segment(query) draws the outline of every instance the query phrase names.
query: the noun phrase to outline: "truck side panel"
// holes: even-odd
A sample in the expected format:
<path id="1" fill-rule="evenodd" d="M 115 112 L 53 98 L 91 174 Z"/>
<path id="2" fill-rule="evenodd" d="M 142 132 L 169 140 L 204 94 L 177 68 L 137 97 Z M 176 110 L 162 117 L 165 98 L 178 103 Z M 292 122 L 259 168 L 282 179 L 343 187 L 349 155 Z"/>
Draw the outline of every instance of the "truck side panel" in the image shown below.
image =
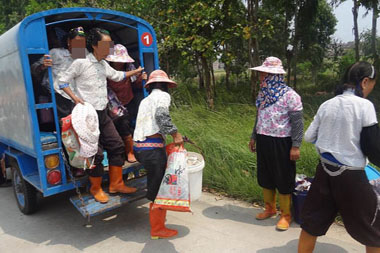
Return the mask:
<path id="1" fill-rule="evenodd" d="M 17 46 L 18 42 L 18 37 L 19 25 L 17 25 L 0 37 L 0 66 L 2 66 L 0 69 L 0 142 L 2 142 L 29 154 L 34 154 L 33 135 L 31 119 L 29 112 L 28 102 L 26 88 L 25 90 L 24 78 L 19 50 Z"/>

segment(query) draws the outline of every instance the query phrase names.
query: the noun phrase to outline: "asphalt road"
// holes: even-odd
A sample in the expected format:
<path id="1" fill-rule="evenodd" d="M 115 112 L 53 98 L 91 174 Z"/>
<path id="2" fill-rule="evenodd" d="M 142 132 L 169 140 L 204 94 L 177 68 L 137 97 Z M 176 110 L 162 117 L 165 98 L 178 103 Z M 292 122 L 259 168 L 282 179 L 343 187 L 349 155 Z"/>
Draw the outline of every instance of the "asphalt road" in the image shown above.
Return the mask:
<path id="1" fill-rule="evenodd" d="M 11 188 L 0 188 L 0 253 L 23 253 L 100 252 L 104 253 L 141 252 L 163 252 L 167 253 L 180 252 L 254 252 L 265 253 L 276 252 L 280 253 L 296 252 L 300 228 L 295 222 L 287 232 L 279 232 L 274 229 L 278 217 L 263 221 L 256 221 L 253 216 L 261 210 L 247 203 L 204 193 L 201 199 L 192 203 L 193 214 L 189 213 L 168 212 L 167 221 L 168 227 L 178 229 L 179 233 L 177 237 L 169 240 L 151 240 L 149 236 L 148 203 L 144 199 L 103 215 L 91 219 L 91 227 L 86 227 L 84 219 L 68 200 L 70 193 L 48 198 L 41 201 L 41 209 L 33 215 L 25 216 L 19 211 Z M 315 252 L 326 253 L 365 252 L 364 247 L 352 239 L 341 226 L 333 225 L 326 236 L 319 238 Z"/>

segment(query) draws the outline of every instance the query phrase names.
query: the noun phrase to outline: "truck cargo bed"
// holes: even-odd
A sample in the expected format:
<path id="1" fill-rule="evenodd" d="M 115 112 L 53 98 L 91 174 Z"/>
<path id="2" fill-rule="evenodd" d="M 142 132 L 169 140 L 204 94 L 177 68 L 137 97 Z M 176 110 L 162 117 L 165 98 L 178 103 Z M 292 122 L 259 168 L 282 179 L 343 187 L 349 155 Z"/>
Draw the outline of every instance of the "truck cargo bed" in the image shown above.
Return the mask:
<path id="1" fill-rule="evenodd" d="M 117 208 L 121 206 L 141 199 L 145 197 L 146 193 L 146 188 L 147 180 L 146 175 L 142 177 L 138 178 L 127 181 L 126 184 L 131 187 L 135 187 L 139 190 L 132 194 L 109 194 L 109 202 L 104 204 L 95 201 L 95 199 L 88 193 L 82 194 L 85 206 L 83 207 L 81 201 L 77 194 L 69 199 L 73 204 L 84 217 L 87 217 L 86 210 L 87 210 L 89 216 L 92 217 L 106 212 Z M 103 186 L 103 190 L 105 190 L 109 187 Z"/>

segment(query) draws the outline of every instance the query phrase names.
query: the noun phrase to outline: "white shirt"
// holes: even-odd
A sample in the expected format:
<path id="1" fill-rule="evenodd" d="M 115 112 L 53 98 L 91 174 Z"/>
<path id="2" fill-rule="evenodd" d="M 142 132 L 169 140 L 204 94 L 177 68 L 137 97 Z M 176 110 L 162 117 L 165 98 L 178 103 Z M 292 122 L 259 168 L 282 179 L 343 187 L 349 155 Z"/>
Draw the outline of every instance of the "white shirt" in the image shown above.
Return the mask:
<path id="1" fill-rule="evenodd" d="M 140 104 L 137 116 L 136 122 L 136 126 L 133 137 L 134 141 L 142 141 L 146 140 L 146 136 L 149 136 L 154 134 L 159 133 L 159 127 L 156 122 L 155 118 L 156 110 L 160 107 L 169 108 L 171 100 L 170 95 L 166 92 L 162 91 L 159 89 L 153 89 L 150 95 L 143 99 Z"/>
<path id="2" fill-rule="evenodd" d="M 319 153 L 329 152 L 340 162 L 345 165 L 356 167 L 365 167 L 367 162 L 366 158 L 362 152 L 360 146 L 360 135 L 362 128 L 377 124 L 377 119 L 374 105 L 368 100 L 357 96 L 351 91 L 346 91 L 341 95 L 339 95 L 323 103 L 320 107 L 311 124 L 305 134 L 305 141 L 315 143 Z"/>
<path id="3" fill-rule="evenodd" d="M 76 59 L 66 71 L 60 73 L 59 82 L 60 85 L 70 83 L 72 79 L 75 81 L 76 95 L 84 101 L 89 103 L 97 110 L 104 110 L 108 102 L 107 93 L 107 78 L 117 82 L 122 81 L 126 76 L 124 71 L 117 71 L 111 67 L 109 65 L 105 60 L 98 61 L 92 53 L 89 53 L 85 59 Z"/>
<path id="4" fill-rule="evenodd" d="M 49 54 L 51 57 L 53 65 L 52 66 L 52 74 L 54 85 L 54 90 L 61 95 L 67 99 L 71 100 L 71 99 L 63 90 L 59 88 L 59 73 L 68 69 L 72 63 L 73 62 L 73 58 L 72 58 L 70 53 L 68 49 L 62 48 L 54 48 L 49 51 Z M 69 86 L 74 93 L 77 94 L 75 87 L 74 81 L 70 81 Z"/>

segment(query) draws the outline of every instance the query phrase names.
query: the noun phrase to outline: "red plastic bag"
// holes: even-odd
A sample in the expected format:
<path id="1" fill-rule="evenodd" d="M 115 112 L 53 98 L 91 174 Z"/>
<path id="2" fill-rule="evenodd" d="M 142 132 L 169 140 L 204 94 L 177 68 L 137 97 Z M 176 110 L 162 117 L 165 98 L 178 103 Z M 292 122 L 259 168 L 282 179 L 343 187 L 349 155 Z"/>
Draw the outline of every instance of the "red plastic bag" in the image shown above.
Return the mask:
<path id="1" fill-rule="evenodd" d="M 173 142 L 166 147 L 168 158 L 166 170 L 162 181 L 160 187 L 159 191 L 156 198 L 154 202 L 153 208 L 158 208 L 175 211 L 187 212 L 191 212 L 190 207 L 190 193 L 188 177 L 187 164 L 187 153 L 186 149 L 182 146 L 177 148 Z"/>

